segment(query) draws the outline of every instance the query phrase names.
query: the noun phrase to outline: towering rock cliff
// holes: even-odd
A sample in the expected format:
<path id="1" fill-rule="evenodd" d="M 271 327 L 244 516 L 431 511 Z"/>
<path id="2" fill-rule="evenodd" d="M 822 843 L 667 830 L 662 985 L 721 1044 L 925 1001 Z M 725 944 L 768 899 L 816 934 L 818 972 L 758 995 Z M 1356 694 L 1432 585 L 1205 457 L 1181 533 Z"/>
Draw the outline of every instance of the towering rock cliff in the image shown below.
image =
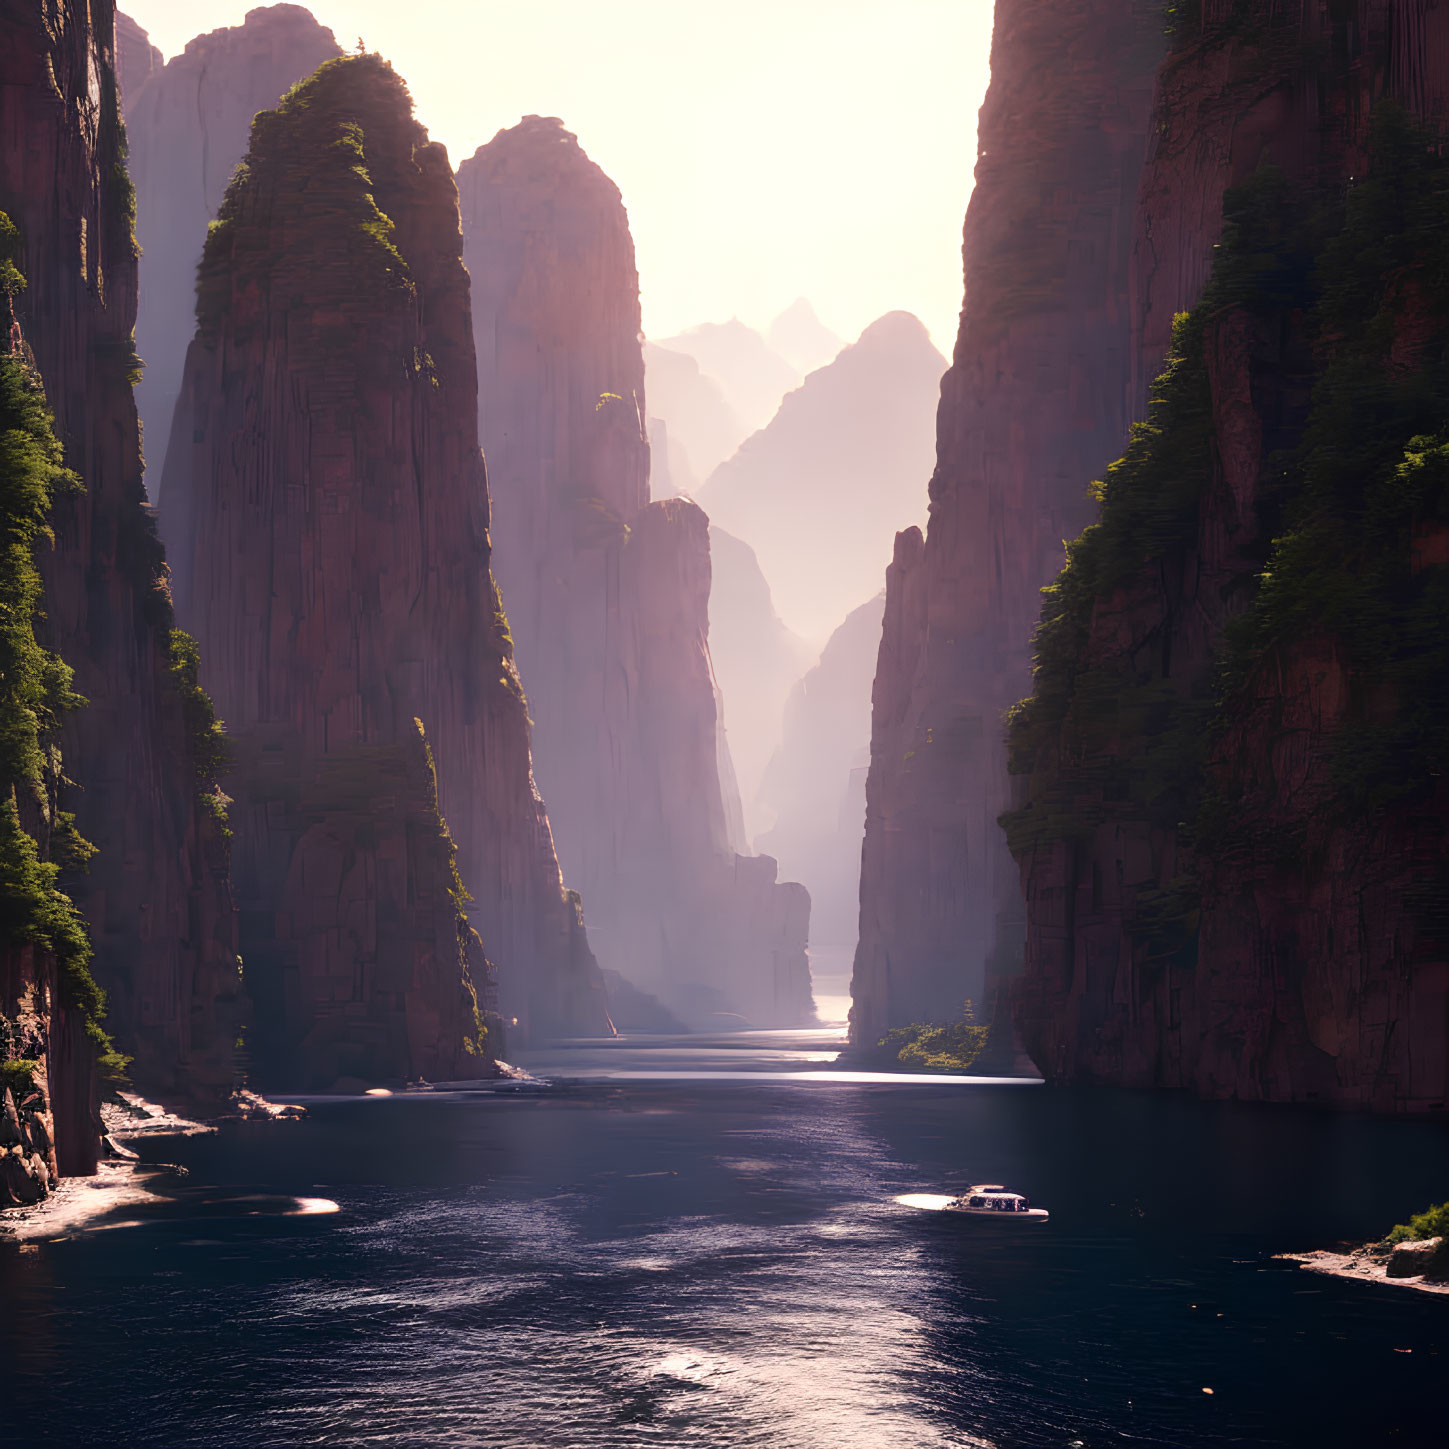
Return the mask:
<path id="1" fill-rule="evenodd" d="M 1133 207 L 1145 154 L 1153 77 L 1164 44 L 1161 0 L 998 0 L 990 87 L 981 113 L 977 181 L 964 228 L 966 299 L 952 366 L 942 384 L 928 534 L 908 530 L 896 540 L 875 689 L 852 1029 L 853 1042 L 870 1046 L 889 1027 L 923 1019 L 952 1020 L 967 996 L 982 1010 L 988 963 L 1006 966 L 1019 950 L 1021 910 L 1017 875 L 995 820 L 1010 799 L 1001 721 L 1005 710 L 1029 688 L 1030 642 L 1043 586 L 1060 566 L 1062 540 L 1078 534 L 1091 514 L 1085 486 L 1121 448 L 1128 429 L 1131 329 L 1127 302 Z"/>
<path id="2" fill-rule="evenodd" d="M 531 117 L 481 148 L 459 171 L 468 267 L 473 279 L 479 374 L 480 427 L 494 490 L 497 566 L 533 708 L 537 767 L 552 813 L 565 874 L 583 893 L 599 958 L 692 1024 L 715 1024 L 721 1012 L 762 1025 L 799 1022 L 811 1012 L 806 940 L 809 900 L 801 886 L 776 884 L 773 860 L 738 855 L 731 844 L 718 764 L 718 716 L 708 641 L 711 572 L 707 520 L 698 506 L 679 498 L 650 502 L 637 272 L 620 194 L 557 120 Z"/>
<path id="3" fill-rule="evenodd" d="M 1025 799 L 1007 821 L 1027 892 L 1029 930 L 1015 1013 L 1024 1043 L 1051 1078 L 1190 1088 L 1205 1095 L 1322 1102 L 1396 1110 L 1443 1110 L 1449 1098 L 1449 797 L 1443 781 L 1449 677 L 1443 622 L 1449 617 L 1449 294 L 1441 259 L 1449 215 L 1449 171 L 1434 140 L 1449 117 L 1449 12 L 1430 4 L 1209 4 L 1182 8 L 1155 102 L 1156 151 L 1144 182 L 1134 273 L 1142 377 L 1175 309 L 1197 304 L 1177 330 L 1146 421 L 1099 489 L 1100 519 L 1071 546 L 1068 566 L 1047 597 L 1037 649 L 1036 692 L 1013 717 L 1012 748 Z"/>
<path id="4" fill-rule="evenodd" d="M 141 247 L 136 340 L 146 371 L 136 394 L 143 425 L 148 488 L 154 496 L 160 481 L 186 354 L 194 328 L 194 281 L 209 223 L 215 218 L 231 176 L 246 151 L 252 119 L 258 111 L 274 106 L 290 87 L 340 52 L 332 33 L 300 5 L 280 4 L 250 10 L 241 26 L 219 29 L 193 39 L 179 56 L 147 73 L 137 64 L 127 64 L 121 76 L 130 151 L 130 168 L 137 194 L 137 234 Z M 144 33 L 127 20 L 124 24 L 146 44 Z"/>
<path id="5" fill-rule="evenodd" d="M 456 190 L 444 150 L 415 122 L 405 85 L 376 55 L 333 60 L 253 125 L 250 147 L 209 237 L 197 288 L 197 320 L 160 497 L 176 547 L 177 608 L 194 624 L 235 753 L 235 871 L 249 984 L 258 1006 L 254 1058 L 265 1079 L 320 1085 L 340 1077 L 477 1076 L 479 1010 L 489 1006 L 485 965 L 463 903 L 504 975 L 502 1009 L 533 1033 L 607 1030 L 600 977 L 588 949 L 576 900 L 565 897 L 545 811 L 531 780 L 527 711 L 490 562 L 487 483 L 477 441 L 476 390 L 468 279 L 462 265 Z"/>
<path id="6" fill-rule="evenodd" d="M 61 877 L 88 924 L 95 952 L 92 971 L 109 996 L 109 1027 L 142 1089 L 205 1106 L 223 1099 L 234 1084 L 233 1046 L 242 1007 L 225 836 L 214 779 L 215 737 L 208 703 L 196 686 L 191 642 L 173 630 L 161 556 L 144 504 L 136 416 L 133 399 L 136 251 L 115 78 L 114 17 L 111 5 L 12 3 L 0 9 L 0 208 L 16 227 L 12 260 L 26 281 L 13 300 L 24 342 L 54 414 L 55 433 L 82 486 L 56 497 L 51 518 L 56 544 L 40 555 L 45 589 L 41 642 L 74 669 L 74 690 L 89 703 L 69 714 L 60 733 L 65 775 L 80 787 L 62 789 L 61 808 L 75 811 L 75 830 L 97 848 L 86 873 Z M 69 1128 L 56 1124 L 62 1170 L 84 1166 L 94 1151 L 83 1072 L 67 1089 Z M 64 1092 L 53 1075 L 50 1086 L 59 1112 Z"/>
<path id="7" fill-rule="evenodd" d="M 844 617 L 878 593 L 894 533 L 923 516 L 920 482 L 932 464 L 933 426 L 945 364 L 922 324 L 909 313 L 895 312 L 878 319 L 828 365 L 816 371 L 784 398 L 775 417 L 714 471 L 697 496 L 714 523 L 746 541 L 756 551 L 781 617 L 791 629 L 820 646 Z M 815 547 L 800 547 L 806 537 Z"/>

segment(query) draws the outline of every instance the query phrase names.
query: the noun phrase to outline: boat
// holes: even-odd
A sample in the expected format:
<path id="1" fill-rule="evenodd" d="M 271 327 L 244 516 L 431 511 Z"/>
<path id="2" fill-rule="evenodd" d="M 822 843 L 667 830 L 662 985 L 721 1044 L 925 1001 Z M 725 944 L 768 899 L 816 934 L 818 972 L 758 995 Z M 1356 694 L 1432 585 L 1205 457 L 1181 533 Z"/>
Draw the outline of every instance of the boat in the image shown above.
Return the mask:
<path id="1" fill-rule="evenodd" d="M 943 1210 L 987 1217 L 1000 1221 L 1025 1222 L 1045 1222 L 1049 1216 L 1048 1210 L 1032 1207 L 1025 1196 L 1014 1192 L 999 1184 L 983 1184 L 972 1187 L 946 1204 Z"/>

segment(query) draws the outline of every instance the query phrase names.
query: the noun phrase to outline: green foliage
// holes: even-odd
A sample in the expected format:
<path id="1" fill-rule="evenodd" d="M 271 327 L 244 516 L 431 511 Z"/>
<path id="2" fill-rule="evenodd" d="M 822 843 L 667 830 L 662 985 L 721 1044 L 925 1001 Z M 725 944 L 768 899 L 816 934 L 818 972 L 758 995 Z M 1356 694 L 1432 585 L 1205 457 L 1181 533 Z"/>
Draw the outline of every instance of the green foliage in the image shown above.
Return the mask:
<path id="1" fill-rule="evenodd" d="M 82 865 L 94 851 L 77 833 L 73 816 L 58 810 L 55 800 L 62 774 L 56 737 L 63 714 L 86 703 L 72 688 L 73 672 L 37 640 L 34 626 L 43 602 L 43 587 L 36 560 L 37 549 L 50 539 L 48 520 L 54 496 L 80 485 L 65 467 L 42 391 L 16 356 L 0 354 L 0 940 L 12 946 L 32 946 L 55 955 L 64 1003 L 83 1014 L 88 1032 L 105 1062 L 120 1063 L 102 1027 L 105 998 L 89 972 L 92 949 L 86 925 L 74 903 L 56 886 L 61 867 Z"/>
<path id="2" fill-rule="evenodd" d="M 879 1051 L 900 1065 L 914 1070 L 933 1072 L 968 1072 L 986 1046 L 990 1028 L 976 1022 L 972 1002 L 964 1002 L 962 1017 L 950 1024 L 918 1023 L 889 1031 L 877 1044 Z"/>
<path id="3" fill-rule="evenodd" d="M 180 698 L 199 801 L 225 828 L 227 800 L 215 783 L 228 770 L 232 762 L 228 740 L 209 696 L 199 683 L 200 652 L 195 640 L 183 630 L 172 628 L 169 635 L 168 662 L 173 682 Z"/>
<path id="4" fill-rule="evenodd" d="M 17 1105 L 36 1089 L 35 1076 L 41 1065 L 39 1061 L 34 1059 L 13 1059 L 0 1062 L 0 1099 L 6 1090 L 10 1090 Z"/>
<path id="5" fill-rule="evenodd" d="M 1449 1202 L 1443 1202 L 1411 1217 L 1408 1223 L 1396 1225 L 1384 1240 L 1391 1245 L 1407 1241 L 1419 1241 L 1437 1237 L 1449 1237 Z"/>
<path id="6" fill-rule="evenodd" d="M 269 287 L 285 301 L 308 292 L 315 302 L 319 276 L 337 287 L 339 301 L 390 288 L 413 289 L 408 267 L 396 247 L 394 222 L 377 205 L 367 129 L 399 129 L 411 120 L 411 100 L 403 82 L 380 56 L 363 54 L 334 58 L 291 89 L 274 110 L 260 112 L 253 120 L 249 149 L 234 175 L 215 222 L 211 223 L 198 274 L 197 318 L 203 333 L 212 333 L 229 306 L 233 276 L 238 267 L 264 267 Z"/>
<path id="7" fill-rule="evenodd" d="M 1012 770 L 1028 776 L 1025 805 L 1001 817 L 1013 852 L 1085 837 L 1110 817 L 1146 823 L 1169 832 L 1201 860 L 1243 847 L 1272 862 L 1298 859 L 1306 822 L 1285 809 L 1273 838 L 1207 764 L 1215 745 L 1271 687 L 1254 683 L 1275 660 L 1311 639 L 1328 640 L 1346 663 L 1352 692 L 1348 724 L 1331 739 L 1331 816 L 1345 821 L 1415 799 L 1449 755 L 1449 569 L 1416 563 L 1416 546 L 1442 549 L 1449 532 L 1449 263 L 1441 238 L 1449 228 L 1449 169 L 1427 135 L 1386 104 L 1374 116 L 1369 172 L 1342 195 L 1296 196 L 1268 169 L 1226 200 L 1224 235 L 1202 303 L 1177 324 L 1171 356 L 1126 454 L 1097 489 L 1100 519 L 1069 547 L 1067 568 L 1047 591 L 1037 638 L 1033 695 L 1008 717 Z M 1204 347 L 1207 330 L 1226 307 L 1248 311 L 1269 337 L 1299 333 L 1298 352 L 1314 373 L 1311 405 L 1291 447 L 1268 460 L 1258 504 L 1262 572 L 1245 559 L 1246 604 L 1223 630 L 1217 672 L 1184 681 L 1171 668 L 1172 618 L 1130 651 L 1109 646 L 1111 610 L 1131 611 L 1134 592 L 1171 603 L 1175 579 L 1197 543 L 1202 494 L 1213 475 L 1217 443 Z M 1199 885 L 1192 868 L 1164 888 L 1140 893 L 1133 930 L 1149 959 L 1192 963 Z"/>
<path id="8" fill-rule="evenodd" d="M 1001 818 L 1011 849 L 1019 855 L 1047 841 L 1085 835 L 1109 816 L 1128 816 L 1169 827 L 1191 818 L 1201 785 L 1211 698 L 1205 684 L 1175 680 L 1158 642 L 1105 664 L 1093 664 L 1089 642 L 1096 612 L 1136 587 L 1152 587 L 1195 543 L 1201 497 L 1214 477 L 1213 401 L 1204 343 L 1210 320 L 1227 307 L 1241 307 L 1257 314 L 1297 305 L 1305 294 L 1309 260 L 1293 203 L 1281 173 L 1265 168 L 1225 199 L 1225 225 L 1211 280 L 1194 312 L 1177 317 L 1167 365 L 1151 390 L 1147 420 L 1134 425 L 1127 452 L 1090 491 L 1100 506 L 1099 519 L 1067 546 L 1067 567 L 1045 591 L 1042 619 L 1035 636 L 1034 693 L 1007 716 L 1011 770 L 1031 777 L 1027 802 Z M 1082 800 L 1101 802 L 1084 812 Z"/>
<path id="9" fill-rule="evenodd" d="M 12 297 L 26 286 L 25 279 L 15 265 L 14 259 L 19 249 L 19 230 L 7 215 L 0 210 L 0 295 Z"/>

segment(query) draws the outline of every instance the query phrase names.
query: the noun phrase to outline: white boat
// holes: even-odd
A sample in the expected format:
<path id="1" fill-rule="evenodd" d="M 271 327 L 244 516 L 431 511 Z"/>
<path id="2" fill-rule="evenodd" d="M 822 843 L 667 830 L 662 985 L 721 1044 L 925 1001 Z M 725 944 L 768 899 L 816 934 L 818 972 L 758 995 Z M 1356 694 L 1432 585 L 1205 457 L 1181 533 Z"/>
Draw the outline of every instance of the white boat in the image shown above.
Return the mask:
<path id="1" fill-rule="evenodd" d="M 984 1184 L 971 1187 L 964 1193 L 946 1204 L 944 1210 L 987 1217 L 1000 1221 L 1023 1222 L 1044 1222 L 1050 1215 L 1046 1209 L 1032 1207 L 1026 1197 L 997 1184 Z"/>

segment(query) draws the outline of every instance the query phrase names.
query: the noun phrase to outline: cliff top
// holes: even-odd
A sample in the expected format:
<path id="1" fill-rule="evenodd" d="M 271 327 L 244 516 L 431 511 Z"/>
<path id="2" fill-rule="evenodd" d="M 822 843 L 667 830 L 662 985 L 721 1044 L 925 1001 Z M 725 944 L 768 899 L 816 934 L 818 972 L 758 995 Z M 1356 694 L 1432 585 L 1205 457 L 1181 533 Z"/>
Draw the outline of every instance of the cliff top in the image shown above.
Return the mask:
<path id="1" fill-rule="evenodd" d="M 250 146 L 229 187 L 217 221 L 211 227 L 198 276 L 197 319 L 204 331 L 217 324 L 232 288 L 246 275 L 262 277 L 276 295 L 292 281 L 316 303 L 328 298 L 355 309 L 359 289 L 410 285 L 408 266 L 396 248 L 394 223 L 375 197 L 403 191 L 423 149 L 434 149 L 415 119 L 408 88 L 386 60 L 374 54 L 331 59 L 287 94 L 275 110 L 259 112 L 253 123 Z"/>

